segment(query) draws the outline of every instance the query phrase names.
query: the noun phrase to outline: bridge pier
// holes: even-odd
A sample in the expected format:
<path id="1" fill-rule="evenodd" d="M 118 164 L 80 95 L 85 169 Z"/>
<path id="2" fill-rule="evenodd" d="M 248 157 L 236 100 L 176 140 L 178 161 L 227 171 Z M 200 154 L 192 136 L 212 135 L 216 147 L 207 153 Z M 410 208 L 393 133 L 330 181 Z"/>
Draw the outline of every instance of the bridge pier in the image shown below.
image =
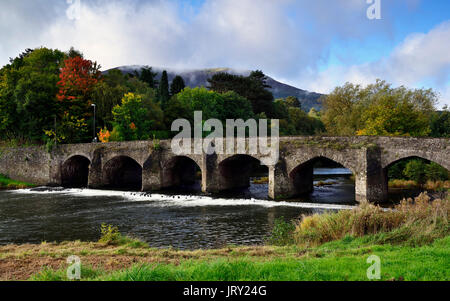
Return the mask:
<path id="1" fill-rule="evenodd" d="M 94 151 L 91 163 L 89 168 L 88 181 L 88 188 L 95 189 L 101 188 L 103 186 L 102 169 L 102 149 L 101 149 Z"/>
<path id="2" fill-rule="evenodd" d="M 144 163 L 144 164 L 142 172 L 142 191 L 158 191 L 162 189 L 162 169 L 160 166 L 159 161 L 153 160 L 149 160 Z"/>
<path id="3" fill-rule="evenodd" d="M 201 184 L 202 188 L 202 192 L 207 193 L 215 193 L 220 192 L 221 188 L 220 181 L 220 175 L 219 170 L 217 164 L 217 154 L 214 154 L 209 155 L 205 154 L 202 159 L 202 164 L 201 168 L 202 172 L 202 182 Z"/>
<path id="4" fill-rule="evenodd" d="M 278 164 L 269 167 L 269 181 L 268 194 L 269 198 L 275 200 L 286 199 L 295 196 L 295 190 L 291 181 L 287 173 L 285 162 L 279 162 Z"/>
<path id="5" fill-rule="evenodd" d="M 356 201 L 360 203 L 365 202 L 383 202 L 387 200 L 388 192 L 387 175 L 382 167 L 381 158 L 381 149 L 377 147 L 375 148 L 369 148 L 365 150 L 360 159 L 363 168 L 355 176 L 355 187 Z"/>

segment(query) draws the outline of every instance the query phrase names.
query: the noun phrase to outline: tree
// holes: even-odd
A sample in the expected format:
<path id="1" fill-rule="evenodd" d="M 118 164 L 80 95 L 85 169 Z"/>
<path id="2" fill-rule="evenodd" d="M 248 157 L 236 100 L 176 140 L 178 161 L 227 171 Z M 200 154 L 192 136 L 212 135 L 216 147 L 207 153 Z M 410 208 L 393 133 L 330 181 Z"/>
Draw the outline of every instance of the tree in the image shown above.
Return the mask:
<path id="1" fill-rule="evenodd" d="M 146 67 L 141 68 L 141 70 L 138 78 L 143 82 L 147 83 L 150 88 L 155 89 L 157 84 L 156 78 L 157 74 L 158 73 L 153 72 L 152 67 L 144 66 Z"/>
<path id="2" fill-rule="evenodd" d="M 361 118 L 361 100 L 364 96 L 361 87 L 358 85 L 354 85 L 350 83 L 346 83 L 344 86 L 335 88 L 333 92 L 321 99 L 323 104 L 322 121 L 324 122 L 327 132 L 332 135 L 337 135 L 348 136 L 355 135 L 357 131 L 362 128 L 361 123 L 362 123 Z"/>
<path id="3" fill-rule="evenodd" d="M 252 111 L 252 107 L 250 101 L 236 93 L 232 91 L 230 91 L 222 94 L 223 101 L 222 102 L 222 107 L 217 117 L 219 120 L 225 121 L 228 119 L 240 119 L 247 120 L 255 117 Z"/>
<path id="4" fill-rule="evenodd" d="M 120 105 L 124 95 L 128 93 L 133 93 L 140 96 L 142 100 L 142 105 L 148 110 L 148 118 L 152 121 L 152 125 L 155 130 L 160 130 L 165 129 L 163 119 L 164 119 L 163 112 L 159 105 L 157 103 L 155 89 L 150 88 L 148 84 L 140 80 L 136 77 L 131 77 L 123 73 L 117 69 L 109 71 L 95 87 L 92 93 L 92 100 L 97 106 L 98 123 L 101 128 L 105 127 L 109 129 L 113 129 L 113 119 L 112 110 L 115 106 Z"/>
<path id="5" fill-rule="evenodd" d="M 225 73 L 217 73 L 208 80 L 210 86 L 209 89 L 220 93 L 224 93 L 229 91 L 233 91 L 249 100 L 252 105 L 252 109 L 255 114 L 265 113 L 267 116 L 272 117 L 274 112 L 273 101 L 274 100 L 273 95 L 267 88 L 266 79 L 265 75 L 260 71 L 251 72 L 251 75 L 247 77 Z"/>
<path id="6" fill-rule="evenodd" d="M 122 99 L 121 105 L 117 105 L 113 110 L 114 122 L 114 129 L 117 130 L 122 141 L 140 140 L 145 140 L 149 138 L 152 123 L 148 116 L 148 110 L 143 105 L 141 96 L 131 93 L 127 93 Z"/>
<path id="7" fill-rule="evenodd" d="M 85 117 L 90 115 L 90 106 L 92 103 L 90 99 L 90 94 L 95 85 L 98 83 L 101 77 L 100 66 L 90 61 L 78 56 L 73 58 L 69 58 L 64 61 L 64 65 L 59 76 L 60 80 L 57 84 L 59 88 L 57 98 L 62 104 L 63 110 L 69 112 L 73 115 L 79 117 Z"/>
<path id="8" fill-rule="evenodd" d="M 172 96 L 177 94 L 182 91 L 185 87 L 185 83 L 182 77 L 177 75 L 173 80 L 170 87 L 170 93 Z"/>
<path id="9" fill-rule="evenodd" d="M 164 110 L 166 107 L 170 97 L 169 91 L 169 87 L 167 71 L 164 70 L 161 78 L 158 90 L 158 98 L 161 105 L 161 108 Z"/>
<path id="10" fill-rule="evenodd" d="M 54 117 L 58 110 L 58 105 L 56 100 L 58 76 L 61 64 L 65 57 L 64 53 L 58 50 L 54 50 L 45 48 L 40 48 L 32 50 L 28 49 L 18 57 L 9 61 L 11 62 L 0 70 L 0 129 L 1 133 L 10 139 L 22 140 L 22 142 L 37 141 L 41 141 L 44 137 L 44 129 L 53 128 L 54 124 Z"/>
<path id="11" fill-rule="evenodd" d="M 249 78 L 254 80 L 260 83 L 262 87 L 266 88 L 270 88 L 272 87 L 267 84 L 267 76 L 260 70 L 255 70 L 257 71 L 252 71 L 249 76 Z"/>
<path id="12" fill-rule="evenodd" d="M 450 138 L 450 108 L 447 106 L 445 106 L 442 112 L 437 112 L 433 117 L 431 123 L 431 135 L 432 137 L 443 138 Z"/>
<path id="13" fill-rule="evenodd" d="M 66 133 L 65 142 L 82 142 L 88 140 L 87 130 L 85 137 L 80 137 L 79 134 L 84 132 L 79 129 L 92 114 L 91 108 L 93 91 L 95 87 L 101 79 L 100 66 L 79 56 L 76 56 L 65 60 L 59 76 L 60 80 L 57 84 L 59 91 L 56 97 L 60 103 L 59 111 L 60 121 L 64 129 L 62 133 Z"/>
<path id="14" fill-rule="evenodd" d="M 71 47 L 69 51 L 66 54 L 68 58 L 74 58 L 79 57 L 83 58 L 84 56 L 82 52 L 77 50 L 73 47 Z"/>
<path id="15" fill-rule="evenodd" d="M 379 80 L 374 84 L 368 85 L 365 89 L 360 86 L 347 83 L 342 87 L 338 87 L 329 95 L 324 100 L 324 110 L 322 119 L 329 134 L 338 135 L 364 135 L 403 136 L 426 136 L 431 132 L 430 125 L 430 121 L 434 111 L 434 106 L 437 100 L 436 94 L 431 90 L 415 89 L 417 90 L 410 90 L 404 87 L 393 88 L 384 81 Z"/>
<path id="16" fill-rule="evenodd" d="M 173 120 L 180 118 L 186 119 L 192 122 L 193 121 L 194 111 L 202 111 L 202 116 L 204 120 L 214 118 L 224 121 L 227 119 L 242 119 L 246 120 L 254 117 L 251 108 L 251 103 L 245 98 L 232 91 L 224 93 L 219 93 L 212 91 L 210 91 L 203 87 L 191 88 L 188 87 L 183 90 L 171 98 L 165 114 L 166 127 L 170 127 Z"/>
<path id="17" fill-rule="evenodd" d="M 422 160 L 412 160 L 407 163 L 403 172 L 404 176 L 405 176 L 410 180 L 412 180 L 421 185 L 425 183 L 426 181 L 426 173 L 425 169 L 426 165 Z"/>
<path id="18" fill-rule="evenodd" d="M 427 180 L 436 181 L 445 181 L 449 179 L 449 171 L 437 163 L 431 162 L 430 164 L 426 165 L 425 170 Z"/>
<path id="19" fill-rule="evenodd" d="M 277 99 L 274 104 L 274 116 L 280 120 L 280 131 L 281 135 L 313 135 L 324 131 L 324 127 L 322 122 L 318 118 L 309 116 L 308 114 L 301 109 L 300 103 L 296 97 L 288 97 L 284 99 Z"/>

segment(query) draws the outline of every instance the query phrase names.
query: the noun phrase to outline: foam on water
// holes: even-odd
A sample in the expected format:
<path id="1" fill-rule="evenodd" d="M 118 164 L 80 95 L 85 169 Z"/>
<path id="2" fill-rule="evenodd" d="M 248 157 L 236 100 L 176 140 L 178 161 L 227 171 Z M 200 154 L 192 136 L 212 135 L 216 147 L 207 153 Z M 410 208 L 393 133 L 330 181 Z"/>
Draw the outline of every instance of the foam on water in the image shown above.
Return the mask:
<path id="1" fill-rule="evenodd" d="M 120 197 L 127 201 L 140 201 L 151 202 L 155 206 L 167 207 L 171 206 L 184 207 L 224 206 L 247 206 L 276 207 L 289 207 L 306 208 L 330 210 L 346 210 L 355 208 L 355 206 L 334 204 L 326 204 L 299 202 L 273 201 L 252 198 L 248 199 L 215 198 L 207 196 L 189 195 L 170 195 L 141 192 L 130 192 L 106 190 L 82 189 L 61 189 L 47 188 L 43 187 L 38 189 L 23 189 L 10 191 L 14 193 L 25 194 L 49 194 L 70 195 L 84 197 L 95 197 L 99 196 L 108 197 Z"/>

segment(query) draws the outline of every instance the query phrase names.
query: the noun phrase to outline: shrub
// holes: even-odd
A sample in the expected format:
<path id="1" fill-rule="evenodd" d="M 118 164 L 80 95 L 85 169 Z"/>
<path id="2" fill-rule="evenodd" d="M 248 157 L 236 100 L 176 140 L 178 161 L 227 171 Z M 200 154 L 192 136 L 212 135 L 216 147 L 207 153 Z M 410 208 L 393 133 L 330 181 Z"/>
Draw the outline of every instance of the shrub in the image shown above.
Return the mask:
<path id="1" fill-rule="evenodd" d="M 280 218 L 275 219 L 273 228 L 270 235 L 267 240 L 269 244 L 281 246 L 293 244 L 294 243 L 293 234 L 295 230 L 295 225 L 293 222 L 289 222 L 285 221 L 284 217 L 280 217 Z"/>
<path id="2" fill-rule="evenodd" d="M 126 236 L 122 235 L 119 231 L 118 227 L 112 226 L 113 225 L 101 224 L 101 236 L 98 242 L 110 245 L 114 245 L 119 246 L 126 245 L 132 248 L 138 248 L 149 247 L 146 243 L 136 239 Z"/>
<path id="3" fill-rule="evenodd" d="M 364 204 L 352 210 L 303 217 L 297 225 L 293 234 L 296 244 L 317 245 L 330 241 L 342 239 L 347 236 L 360 237 L 368 235 L 379 243 L 403 243 L 411 245 L 420 245 L 431 242 L 438 238 L 442 238 L 449 234 L 448 219 L 450 208 L 450 203 L 449 199 L 430 201 L 430 197 L 426 193 L 422 193 L 417 198 L 404 200 L 392 210 L 388 210 L 369 204 Z"/>
<path id="4" fill-rule="evenodd" d="M 101 237 L 98 242 L 100 242 L 108 244 L 116 244 L 121 240 L 122 236 L 122 235 L 119 231 L 118 227 L 115 227 L 111 225 L 102 224 L 101 227 Z"/>

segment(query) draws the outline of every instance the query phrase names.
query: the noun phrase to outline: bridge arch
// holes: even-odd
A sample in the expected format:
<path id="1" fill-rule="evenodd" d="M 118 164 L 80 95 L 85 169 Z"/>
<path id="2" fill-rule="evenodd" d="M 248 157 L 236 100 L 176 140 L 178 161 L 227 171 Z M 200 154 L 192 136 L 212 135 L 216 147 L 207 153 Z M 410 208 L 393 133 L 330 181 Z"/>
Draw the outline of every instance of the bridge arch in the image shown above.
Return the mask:
<path id="1" fill-rule="evenodd" d="M 74 188 L 83 188 L 88 186 L 89 169 L 92 162 L 85 156 L 81 155 L 73 155 L 63 162 L 61 169 L 61 183 L 63 187 Z"/>
<path id="2" fill-rule="evenodd" d="M 424 153 L 411 152 L 407 152 L 401 155 L 391 154 L 389 155 L 383 160 L 383 164 L 382 168 L 386 170 L 388 168 L 396 163 L 400 161 L 414 158 L 423 159 L 432 162 L 434 162 L 440 165 L 448 170 L 450 170 L 450 163 L 445 156 L 439 157 L 441 156 L 434 156 L 430 154 Z"/>
<path id="3" fill-rule="evenodd" d="M 162 168 L 162 189 L 174 189 L 181 190 L 194 191 L 201 190 L 201 183 L 202 171 L 200 166 L 196 160 L 190 157 L 186 156 L 173 156 L 164 162 Z"/>
<path id="4" fill-rule="evenodd" d="M 428 163 L 433 163 L 437 164 L 446 170 L 450 176 L 450 168 L 447 164 L 443 164 L 436 162 L 441 160 L 430 160 L 428 156 L 418 156 L 414 155 L 412 156 L 408 156 L 391 161 L 389 164 L 383 167 L 384 183 L 387 190 L 389 190 L 389 180 L 399 179 L 403 179 L 404 175 L 400 172 L 405 168 L 407 161 L 415 159 L 424 161 Z M 398 163 L 402 162 L 404 160 L 405 164 L 401 164 L 395 168 L 394 166 Z M 441 176 L 434 175 L 438 178 Z M 389 170 L 392 166 L 393 170 Z"/>
<path id="5" fill-rule="evenodd" d="M 293 191 L 293 195 L 299 195 L 312 192 L 314 189 L 314 169 L 316 164 L 320 162 L 325 163 L 325 165 L 347 169 L 355 176 L 356 176 L 355 172 L 353 167 L 347 167 L 344 162 L 340 160 L 336 160 L 323 156 L 316 156 L 305 161 L 299 164 L 293 168 L 288 172 L 289 181 Z"/>
<path id="6" fill-rule="evenodd" d="M 262 164 L 260 160 L 256 157 L 250 155 L 242 154 L 237 154 L 235 155 L 231 155 L 221 160 L 218 164 L 218 171 L 220 186 L 221 190 L 228 190 L 248 188 L 250 185 L 250 178 L 256 171 L 260 173 L 268 176 L 269 169 L 268 166 Z"/>
<path id="7" fill-rule="evenodd" d="M 142 166 L 135 160 L 130 157 L 126 156 L 116 156 L 105 163 L 102 169 L 103 186 L 109 188 L 114 189 L 127 190 L 140 191 L 142 188 Z"/>

